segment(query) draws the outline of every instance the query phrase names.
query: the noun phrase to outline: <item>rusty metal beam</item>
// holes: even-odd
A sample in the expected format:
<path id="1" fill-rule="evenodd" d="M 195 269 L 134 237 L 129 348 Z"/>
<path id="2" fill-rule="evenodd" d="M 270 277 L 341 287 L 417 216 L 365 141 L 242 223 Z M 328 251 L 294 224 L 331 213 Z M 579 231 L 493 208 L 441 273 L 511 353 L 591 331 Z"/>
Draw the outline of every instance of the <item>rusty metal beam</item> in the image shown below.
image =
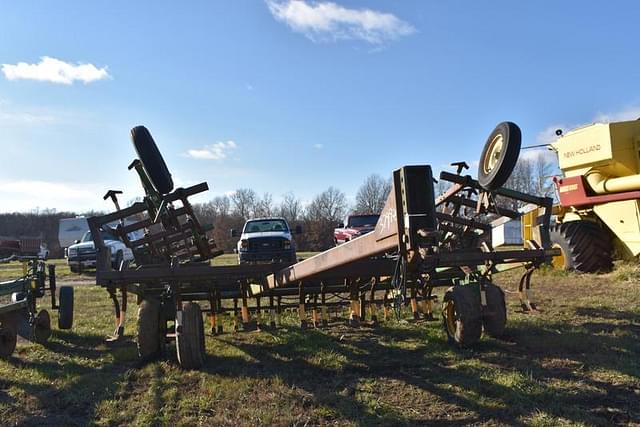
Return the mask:
<path id="1" fill-rule="evenodd" d="M 406 251 L 416 251 L 421 238 L 436 229 L 436 223 L 432 176 L 430 166 L 422 165 L 418 166 L 406 166 L 393 172 L 393 186 L 375 228 L 372 232 L 293 265 L 267 277 L 268 288 L 284 286 L 304 280 L 356 262 L 394 250 L 399 250 L 401 256 L 406 256 Z"/>

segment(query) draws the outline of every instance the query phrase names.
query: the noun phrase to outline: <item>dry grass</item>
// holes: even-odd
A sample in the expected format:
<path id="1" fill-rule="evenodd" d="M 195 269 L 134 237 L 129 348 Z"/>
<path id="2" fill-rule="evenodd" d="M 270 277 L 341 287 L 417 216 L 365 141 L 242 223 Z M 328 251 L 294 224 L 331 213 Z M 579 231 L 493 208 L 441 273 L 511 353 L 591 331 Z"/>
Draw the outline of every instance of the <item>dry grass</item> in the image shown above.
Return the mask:
<path id="1" fill-rule="evenodd" d="M 291 316 L 279 330 L 228 334 L 206 338 L 207 356 L 205 368 L 194 373 L 180 370 L 172 353 L 167 360 L 141 366 L 137 363 L 133 339 L 115 347 L 108 347 L 101 338 L 112 330 L 111 310 L 105 292 L 95 287 L 77 287 L 77 314 L 73 332 L 56 332 L 47 347 L 23 342 L 12 359 L 0 362 L 0 418 L 2 424 L 43 425 L 414 425 L 631 425 L 640 421 L 640 296 L 636 266 L 623 264 L 607 275 L 574 275 L 547 271 L 534 276 L 535 294 L 541 311 L 537 314 L 521 313 L 515 294 L 508 294 L 509 320 L 506 338 L 499 340 L 484 338 L 473 350 L 455 350 L 448 345 L 439 322 L 390 321 L 377 328 L 352 329 L 337 321 L 327 330 L 299 330 Z M 508 289 L 515 289 L 518 277 L 514 271 L 495 278 Z M 134 322 L 130 319 L 128 333 L 134 331 Z"/>

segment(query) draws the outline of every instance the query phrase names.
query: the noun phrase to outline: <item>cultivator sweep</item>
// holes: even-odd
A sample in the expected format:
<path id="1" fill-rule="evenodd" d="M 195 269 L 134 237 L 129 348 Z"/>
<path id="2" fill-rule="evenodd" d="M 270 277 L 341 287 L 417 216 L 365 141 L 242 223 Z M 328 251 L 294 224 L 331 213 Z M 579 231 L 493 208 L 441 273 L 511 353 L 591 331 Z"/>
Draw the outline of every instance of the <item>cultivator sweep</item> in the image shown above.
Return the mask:
<path id="1" fill-rule="evenodd" d="M 51 308 L 59 311 L 58 323 L 59 329 L 71 329 L 73 320 L 73 288 L 69 286 L 61 286 L 58 291 L 60 295 L 56 299 L 56 284 L 55 265 L 48 265 L 34 256 L 13 256 L 0 260 L 0 264 L 14 261 L 21 261 L 23 270 L 21 278 L 0 283 L 0 298 L 8 300 L 0 303 L 0 357 L 8 357 L 14 352 L 18 337 L 40 343 L 46 342 L 51 334 L 51 322 L 47 309 L 37 309 L 37 300 L 44 297 L 46 292 L 50 293 Z"/>
<path id="2" fill-rule="evenodd" d="M 271 327 L 277 326 L 282 309 L 297 309 L 301 327 L 327 325 L 330 308 L 349 306 L 349 323 L 355 326 L 369 317 L 374 324 L 394 313 L 398 316 L 403 305 L 410 305 L 414 318 L 433 320 L 434 287 L 448 286 L 443 301 L 443 321 L 448 338 L 457 345 L 466 346 L 478 341 L 483 330 L 490 336 L 501 336 L 507 319 L 504 292 L 493 282 L 493 275 L 506 267 L 525 266 L 519 289 L 524 310 L 535 309 L 528 296 L 531 275 L 536 268 L 549 260 L 558 251 L 549 248 L 548 240 L 552 200 L 528 195 L 501 187 L 513 170 L 520 146 L 519 129 L 514 124 L 506 122 L 499 125 L 487 141 L 477 180 L 462 174 L 467 164 L 457 162 L 458 174 L 442 173 L 440 179 L 451 183 L 450 190 L 435 197 L 431 167 L 427 165 L 405 166 L 394 172 L 392 190 L 373 232 L 294 264 L 271 264 L 212 266 L 211 259 L 222 253 L 206 235 L 213 227 L 200 224 L 187 198 L 209 189 L 206 183 L 174 190 L 170 174 L 148 130 L 140 126 L 132 129 L 132 138 L 139 158 L 130 165 L 138 174 L 146 194 L 144 200 L 121 210 L 114 190 L 106 193 L 116 204 L 116 212 L 88 220 L 98 254 L 97 283 L 109 291 L 116 307 L 116 339 L 123 337 L 127 295 L 134 292 L 138 299 L 138 352 L 143 359 L 159 355 L 168 341 L 175 339 L 179 363 L 186 368 L 197 368 L 204 362 L 204 327 L 201 302 L 208 314 L 212 333 L 222 333 L 221 314 L 231 312 L 244 329 L 252 329 L 265 313 Z M 491 230 L 496 225 L 520 216 L 519 212 L 500 207 L 500 201 L 507 198 L 534 205 L 542 213 L 534 226 L 541 237 L 542 247 L 531 241 L 528 249 L 497 251 L 491 245 Z M 100 233 L 115 221 L 120 224 L 109 231 L 118 235 L 134 253 L 135 266 L 121 263 L 115 269 Z M 121 304 L 115 294 L 119 289 L 122 296 Z M 143 237 L 131 238 L 137 230 Z"/>

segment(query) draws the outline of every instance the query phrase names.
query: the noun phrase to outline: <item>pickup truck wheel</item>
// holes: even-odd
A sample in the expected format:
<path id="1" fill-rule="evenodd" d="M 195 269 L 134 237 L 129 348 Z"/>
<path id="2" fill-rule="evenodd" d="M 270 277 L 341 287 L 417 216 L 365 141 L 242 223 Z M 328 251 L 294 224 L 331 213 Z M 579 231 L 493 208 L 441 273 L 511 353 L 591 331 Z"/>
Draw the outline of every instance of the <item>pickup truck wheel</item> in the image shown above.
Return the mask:
<path id="1" fill-rule="evenodd" d="M 59 297 L 58 320 L 58 328 L 62 330 L 67 330 L 72 328 L 73 321 L 74 299 L 74 288 L 70 286 L 61 286 L 59 290 Z"/>
<path id="2" fill-rule="evenodd" d="M 71 273 L 79 274 L 80 272 L 78 267 L 70 265 L 69 268 Z"/>
<path id="3" fill-rule="evenodd" d="M 171 192 L 174 186 L 171 175 L 165 162 L 156 144 L 147 128 L 143 126 L 137 126 L 130 130 L 134 146 L 140 160 L 151 182 L 157 191 L 162 194 L 166 194 Z"/>
<path id="4" fill-rule="evenodd" d="M 116 254 L 115 260 L 113 261 L 113 265 L 112 265 L 114 269 L 119 271 L 121 266 L 124 259 L 124 256 L 122 251 L 120 249 Z"/>
<path id="5" fill-rule="evenodd" d="M 521 132 L 519 127 L 515 123 L 509 122 L 502 122 L 496 126 L 490 135 L 485 145 L 481 155 L 478 172 L 478 183 L 486 190 L 494 190 L 503 186 L 510 176 L 517 162 L 519 155 L 521 143 Z"/>
<path id="6" fill-rule="evenodd" d="M 178 360 L 181 366 L 185 369 L 197 369 L 203 365 L 205 356 L 204 348 L 204 332 L 203 321 L 200 307 L 197 303 L 191 302 L 183 303 L 182 312 L 182 330 L 176 333 L 176 344 Z"/>

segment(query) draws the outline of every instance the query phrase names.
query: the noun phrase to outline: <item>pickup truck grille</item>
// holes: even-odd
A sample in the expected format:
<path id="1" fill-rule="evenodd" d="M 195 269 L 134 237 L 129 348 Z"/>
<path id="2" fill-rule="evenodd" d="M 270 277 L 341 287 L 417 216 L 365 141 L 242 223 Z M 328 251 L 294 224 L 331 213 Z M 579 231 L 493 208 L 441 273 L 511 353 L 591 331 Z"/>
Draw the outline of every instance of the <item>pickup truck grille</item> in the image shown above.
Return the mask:
<path id="1" fill-rule="evenodd" d="M 279 250 L 284 248 L 284 243 L 285 239 L 278 237 L 264 237 L 260 238 L 252 238 L 248 239 L 249 251 L 268 251 Z"/>
<path id="2" fill-rule="evenodd" d="M 80 255 L 84 255 L 95 254 L 96 252 L 94 248 L 79 248 L 78 250 L 78 254 Z"/>

